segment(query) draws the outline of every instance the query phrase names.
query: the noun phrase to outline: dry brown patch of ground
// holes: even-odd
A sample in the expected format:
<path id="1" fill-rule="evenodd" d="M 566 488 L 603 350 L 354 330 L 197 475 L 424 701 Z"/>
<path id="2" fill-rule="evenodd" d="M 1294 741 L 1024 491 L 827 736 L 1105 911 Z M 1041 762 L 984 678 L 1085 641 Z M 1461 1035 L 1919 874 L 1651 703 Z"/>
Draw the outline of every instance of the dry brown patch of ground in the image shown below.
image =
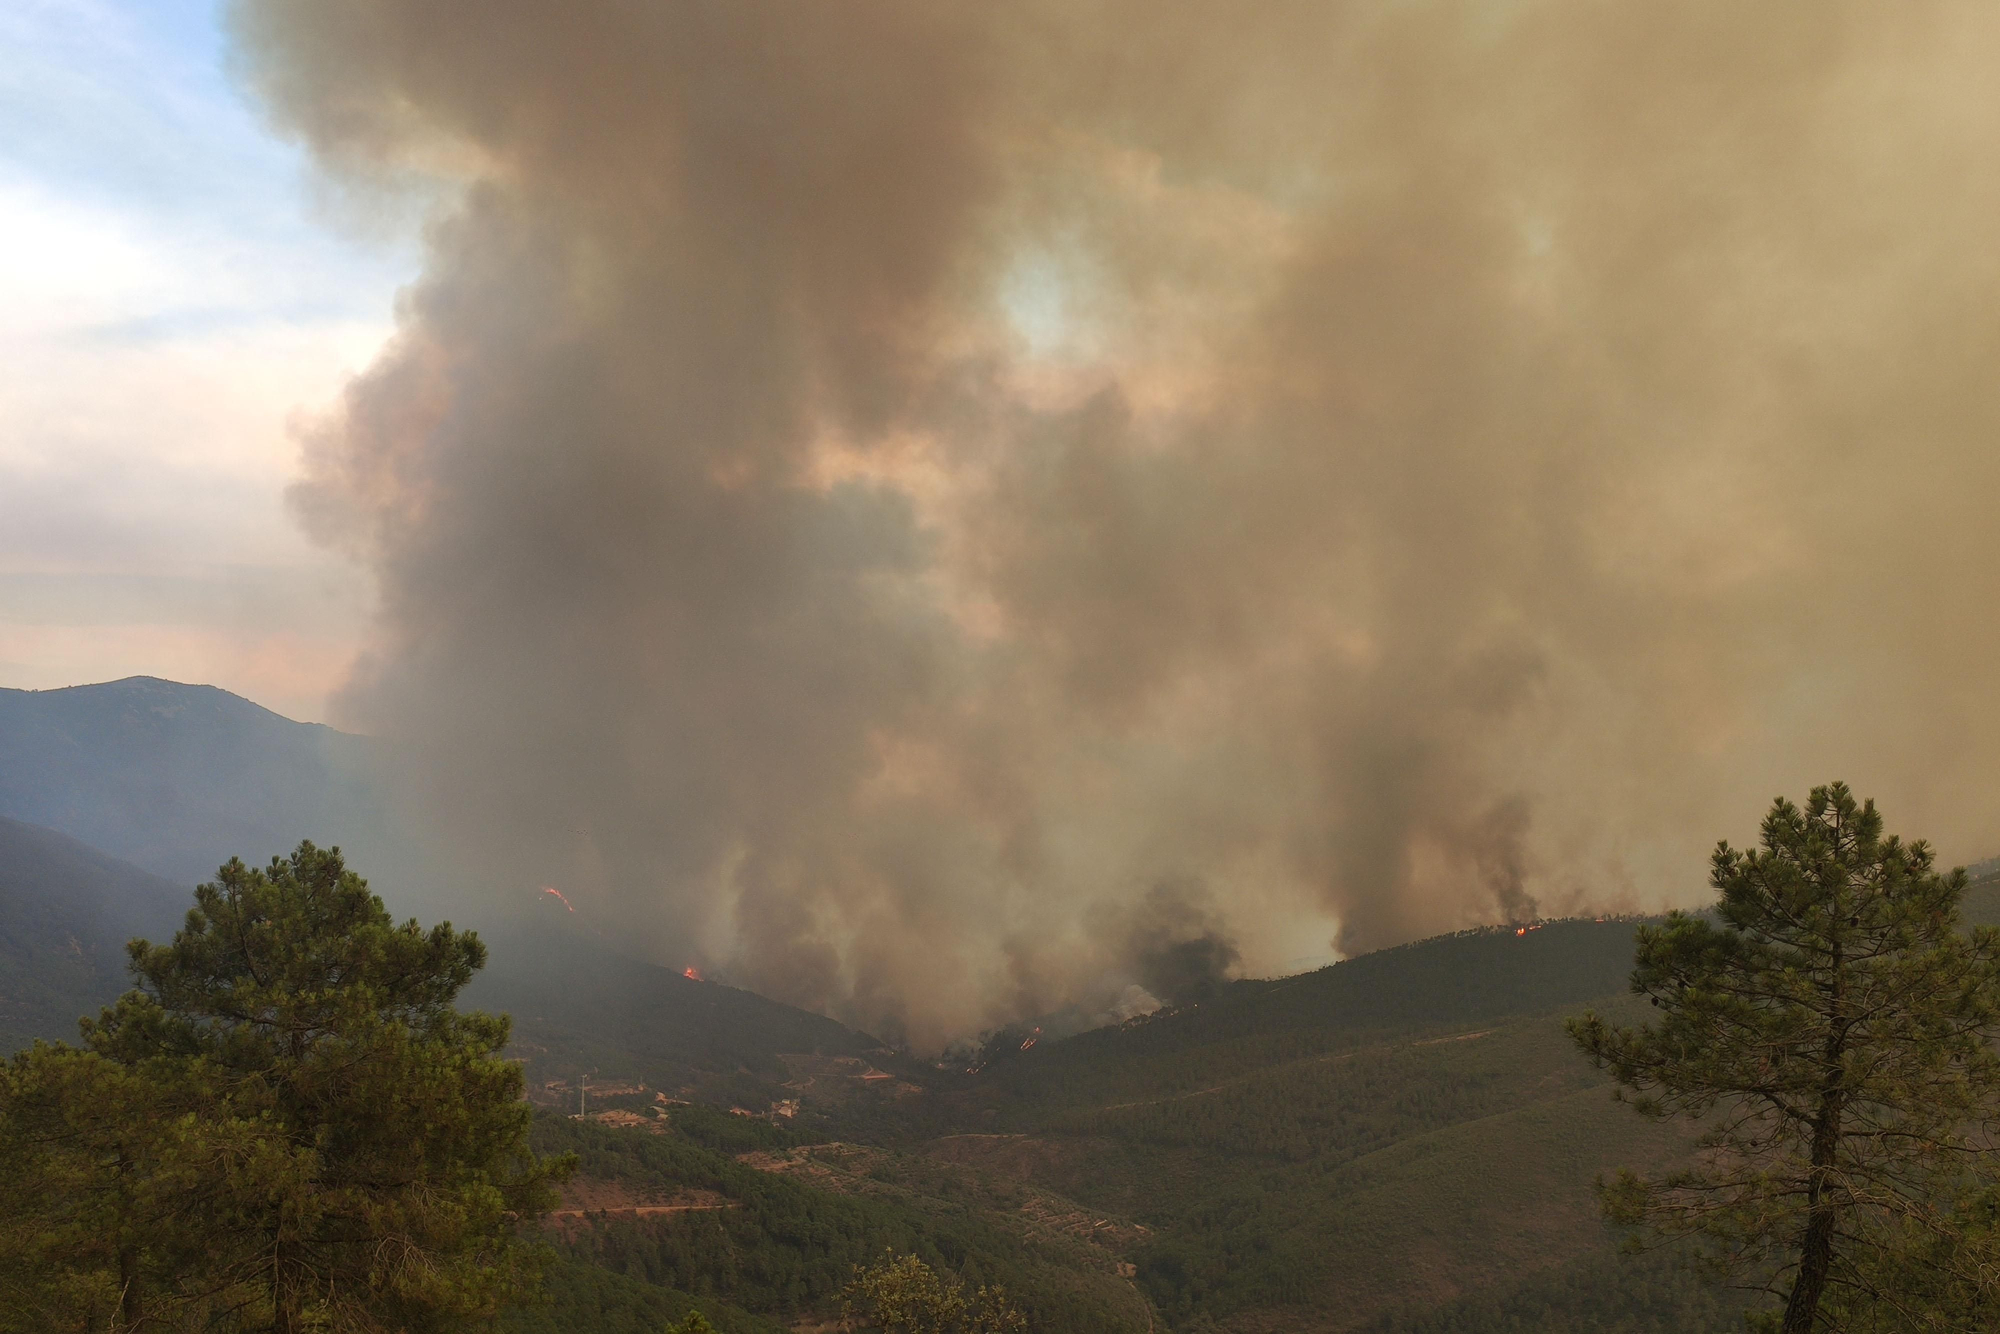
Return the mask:
<path id="1" fill-rule="evenodd" d="M 690 1189 L 668 1192 L 635 1190 L 624 1182 L 587 1178 L 574 1178 L 562 1185 L 559 1206 L 546 1217 L 550 1223 L 565 1230 L 579 1226 L 586 1220 L 599 1216 L 614 1218 L 654 1217 L 741 1207 L 738 1203 L 712 1191 Z"/>
<path id="2" fill-rule="evenodd" d="M 799 1094 L 839 1102 L 863 1095 L 904 1099 L 921 1095 L 923 1087 L 905 1081 L 859 1057 L 794 1053 L 779 1055 L 778 1059 L 785 1064 L 789 1076 L 784 1086 Z"/>

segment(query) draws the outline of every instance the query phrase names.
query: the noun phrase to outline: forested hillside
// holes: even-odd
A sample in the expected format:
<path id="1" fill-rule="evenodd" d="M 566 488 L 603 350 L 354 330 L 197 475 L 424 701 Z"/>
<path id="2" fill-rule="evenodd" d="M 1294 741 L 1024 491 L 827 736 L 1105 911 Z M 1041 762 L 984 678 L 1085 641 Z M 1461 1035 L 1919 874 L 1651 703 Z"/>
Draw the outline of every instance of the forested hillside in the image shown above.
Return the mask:
<path id="1" fill-rule="evenodd" d="M 577 1152 L 581 1170 L 569 1193 L 578 1211 L 555 1219 L 550 1233 L 562 1254 L 550 1307 L 514 1316 L 510 1327 L 524 1332 L 600 1330 L 605 1334 L 651 1334 L 663 1319 L 696 1304 L 723 1330 L 759 1331 L 837 1314 L 839 1293 L 858 1267 L 880 1259 L 885 1251 L 915 1254 L 972 1282 L 1004 1285 L 1043 1330 L 1139 1331 L 1149 1327 L 1145 1305 L 1119 1273 L 1116 1253 L 1048 1222 L 1048 1195 L 1036 1194 L 1040 1210 L 1012 1208 L 971 1174 L 939 1169 L 891 1153 L 822 1146 L 832 1159 L 859 1152 L 866 1164 L 857 1172 L 819 1166 L 809 1137 L 764 1126 L 760 1150 L 744 1150 L 725 1119 L 682 1110 L 667 1135 L 612 1130 L 555 1116 L 537 1122 L 536 1148 Z"/>
<path id="2" fill-rule="evenodd" d="M 1630 1289 L 1590 1189 L 1594 1178 L 1619 1166 L 1661 1161 L 1684 1149 L 1683 1135 L 1648 1125 L 1612 1103 L 1608 1088 L 1576 1057 L 1559 1021 L 1589 1001 L 1628 1012 L 1616 988 L 1629 968 L 1632 923 L 1567 922 L 1524 933 L 1481 931 L 1383 952 L 1280 983 L 1240 983 L 1200 1009 L 1079 1036 L 996 1065 L 960 1097 L 978 1131 L 931 1139 L 925 1153 L 1064 1189 L 1085 1205 L 1121 1212 L 1152 1232 L 1133 1253 L 1139 1285 L 1165 1319 L 1188 1328 L 1343 1330 L 1386 1321 L 1385 1329 L 1447 1310 L 1468 1330 L 1515 1308 L 1480 1303 L 1532 1283 L 1535 1302 L 1578 1329 L 1613 1329 L 1592 1311 L 1625 1319 L 1662 1302 L 1692 1329 L 1718 1297 L 1668 1268 Z"/>
<path id="3" fill-rule="evenodd" d="M 125 944 L 133 936 L 161 937 L 175 929 L 190 904 L 188 890 L 54 831 L 0 817 L 0 1053 L 9 1052 L 37 1038 L 74 1039 L 78 1017 L 109 1003 L 129 985 Z"/>
<path id="4" fill-rule="evenodd" d="M 1124 1273 L 1158 1328 L 1339 1331 L 1622 1331 L 1734 1329 L 1741 1303 L 1662 1257 L 1622 1258 L 1599 1214 L 1590 1183 L 1615 1167 L 1664 1162 L 1687 1147 L 1685 1132 L 1651 1126 L 1618 1107 L 1560 1030 L 1561 1017 L 1588 1004 L 1627 1015 L 1632 922 L 1567 922 L 1527 932 L 1471 932 L 1358 959 L 1301 978 L 1236 984 L 1198 1007 L 1034 1047 L 979 1070 L 928 1069 L 919 1096 L 815 1081 L 794 1053 L 777 1088 L 801 1098 L 797 1120 L 746 1121 L 678 1111 L 666 1136 L 546 1122 L 542 1136 L 585 1135 L 587 1175 L 649 1183 L 657 1198 L 702 1191 L 758 1206 L 655 1215 L 612 1214 L 564 1237 L 563 1310 L 603 1310 L 592 1328 L 629 1329 L 696 1296 L 712 1304 L 718 1326 L 824 1302 L 842 1265 L 859 1262 L 830 1235 L 860 1233 L 1031 1291 L 1046 1314 L 1055 1271 Z M 784 1179 L 776 1194 L 695 1149 Z M 826 1221 L 823 1229 L 775 1221 L 798 1209 Z M 896 1212 L 894 1216 L 830 1204 L 825 1196 Z M 1061 1321 L 1048 1329 L 1118 1327 Z"/>
<path id="5" fill-rule="evenodd" d="M 1290 979 L 1237 981 L 1200 1005 L 1012 1053 L 983 1070 L 982 1096 L 990 1102 L 1051 1106 L 1144 1097 L 1371 1041 L 1450 1031 L 1511 1016 L 1549 1012 L 1622 990 L 1631 965 L 1634 922 L 1565 921 L 1528 931 L 1498 928 L 1462 933 L 1366 955 Z"/>

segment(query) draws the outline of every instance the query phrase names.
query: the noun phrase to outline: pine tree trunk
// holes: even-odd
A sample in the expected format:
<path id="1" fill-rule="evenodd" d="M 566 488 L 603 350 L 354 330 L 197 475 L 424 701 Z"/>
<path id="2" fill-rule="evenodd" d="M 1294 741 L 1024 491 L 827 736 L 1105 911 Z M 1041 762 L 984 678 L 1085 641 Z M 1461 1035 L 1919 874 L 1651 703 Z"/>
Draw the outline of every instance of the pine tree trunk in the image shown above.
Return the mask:
<path id="1" fill-rule="evenodd" d="M 1833 1252 L 1833 1235 L 1836 1218 L 1834 1206 L 1819 1202 L 1823 1197 L 1819 1168 L 1815 1166 L 1812 1193 L 1815 1197 L 1802 1240 L 1799 1270 L 1786 1309 L 1781 1327 L 1782 1334 L 1811 1334 L 1830 1270 Z"/>
<path id="2" fill-rule="evenodd" d="M 120 1328 L 124 1331 L 139 1330 L 144 1318 L 143 1298 L 138 1273 L 138 1259 L 136 1249 L 128 1246 L 120 1249 L 118 1256 L 119 1277 L 121 1286 L 119 1313 Z"/>
<path id="3" fill-rule="evenodd" d="M 1831 1269 L 1837 1206 L 1829 1197 L 1832 1172 L 1837 1159 L 1845 1094 L 1841 1063 L 1845 1045 L 1843 953 L 1837 941 L 1833 950 L 1829 1034 L 1823 1056 L 1826 1068 L 1819 1111 L 1815 1119 L 1808 1182 L 1808 1220 L 1801 1239 L 1799 1268 L 1783 1317 L 1780 1334 L 1811 1334 Z"/>
<path id="4" fill-rule="evenodd" d="M 274 1236 L 271 1268 L 272 1334 L 296 1334 L 299 1324 L 297 1307 L 292 1293 L 287 1291 L 283 1271 L 284 1243 Z"/>
<path id="5" fill-rule="evenodd" d="M 139 1273 L 139 1247 L 129 1242 L 118 1247 L 117 1258 L 120 1292 L 117 1314 L 112 1326 L 121 1333 L 140 1329 L 144 1318 L 144 1302 Z M 134 1158 L 128 1146 L 121 1143 L 118 1149 L 116 1170 L 120 1183 L 120 1212 L 129 1215 L 132 1205 L 128 1184 L 136 1169 Z"/>

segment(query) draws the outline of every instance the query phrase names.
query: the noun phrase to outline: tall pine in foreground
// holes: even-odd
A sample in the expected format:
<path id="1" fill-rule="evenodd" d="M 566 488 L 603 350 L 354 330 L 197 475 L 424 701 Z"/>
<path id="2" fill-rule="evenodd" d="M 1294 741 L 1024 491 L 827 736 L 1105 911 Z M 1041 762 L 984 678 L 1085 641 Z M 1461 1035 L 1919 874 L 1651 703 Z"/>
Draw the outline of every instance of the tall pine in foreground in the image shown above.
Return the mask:
<path id="1" fill-rule="evenodd" d="M 395 922 L 337 851 L 306 845 L 261 871 L 233 861 L 198 891 L 184 927 L 168 945 L 131 944 L 136 989 L 83 1028 L 83 1048 L 41 1043 L 7 1067 L 0 1093 L 0 1269 L 15 1275 L 0 1329 L 426 1331 L 481 1327 L 502 1304 L 527 1296 L 537 1276 L 539 1248 L 522 1237 L 522 1223 L 549 1209 L 566 1163 L 534 1160 L 518 1066 L 499 1057 L 509 1035 L 506 1018 L 455 1011 L 451 1002 L 484 961 L 484 948 L 472 934 Z"/>
<path id="2" fill-rule="evenodd" d="M 1679 912 L 1639 933 L 1632 988 L 1659 1009 L 1658 1022 L 1626 1029 L 1590 1013 L 1569 1022 L 1572 1036 L 1642 1115 L 1695 1118 L 1704 1129 L 1698 1166 L 1654 1179 L 1626 1172 L 1604 1189 L 1607 1213 L 1618 1223 L 1705 1240 L 1711 1260 L 1781 1302 L 1754 1323 L 1789 1334 L 1820 1330 L 1957 1330 L 1992 1327 L 2000 1311 L 1993 1224 L 1993 1127 L 2000 1110 L 2000 1064 L 1990 1044 L 2000 1017 L 2000 932 L 1961 929 L 1964 872 L 1937 873 L 1928 846 L 1884 836 L 1881 816 L 1838 783 L 1813 790 L 1803 810 L 1780 798 L 1763 822 L 1760 848 L 1742 853 L 1722 843 L 1712 857 L 1713 919 Z"/>

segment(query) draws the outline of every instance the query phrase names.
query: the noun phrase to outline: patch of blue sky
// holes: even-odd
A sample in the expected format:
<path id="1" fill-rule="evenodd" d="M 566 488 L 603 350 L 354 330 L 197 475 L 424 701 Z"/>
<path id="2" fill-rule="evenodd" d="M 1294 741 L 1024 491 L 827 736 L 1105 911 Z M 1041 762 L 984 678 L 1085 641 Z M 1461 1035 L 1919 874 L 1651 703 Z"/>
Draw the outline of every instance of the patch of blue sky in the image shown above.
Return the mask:
<path id="1" fill-rule="evenodd" d="M 312 204 L 304 154 L 272 134 L 231 76 L 221 5 L 193 0 L 10 0 L 0 8 L 0 182 L 20 206 L 55 216 L 91 215 L 154 254 L 187 279 L 156 309 L 129 312 L 126 331 L 157 335 L 184 315 L 211 328 L 227 309 L 238 319 L 383 319 L 396 282 L 415 267 L 413 251 L 337 232 Z M 66 262 L 88 264 L 88 254 L 71 254 Z"/>
<path id="2" fill-rule="evenodd" d="M 265 132 L 223 72 L 223 35 L 214 6 L 202 4 L 115 4 L 100 0 L 19 0 L 0 9 L 0 43 L 12 53 L 0 68 L 0 162 L 10 173 L 77 202 L 207 216 L 225 210 L 240 224 L 277 221 L 285 210 L 273 200 L 272 183 L 296 186 L 297 158 Z"/>

